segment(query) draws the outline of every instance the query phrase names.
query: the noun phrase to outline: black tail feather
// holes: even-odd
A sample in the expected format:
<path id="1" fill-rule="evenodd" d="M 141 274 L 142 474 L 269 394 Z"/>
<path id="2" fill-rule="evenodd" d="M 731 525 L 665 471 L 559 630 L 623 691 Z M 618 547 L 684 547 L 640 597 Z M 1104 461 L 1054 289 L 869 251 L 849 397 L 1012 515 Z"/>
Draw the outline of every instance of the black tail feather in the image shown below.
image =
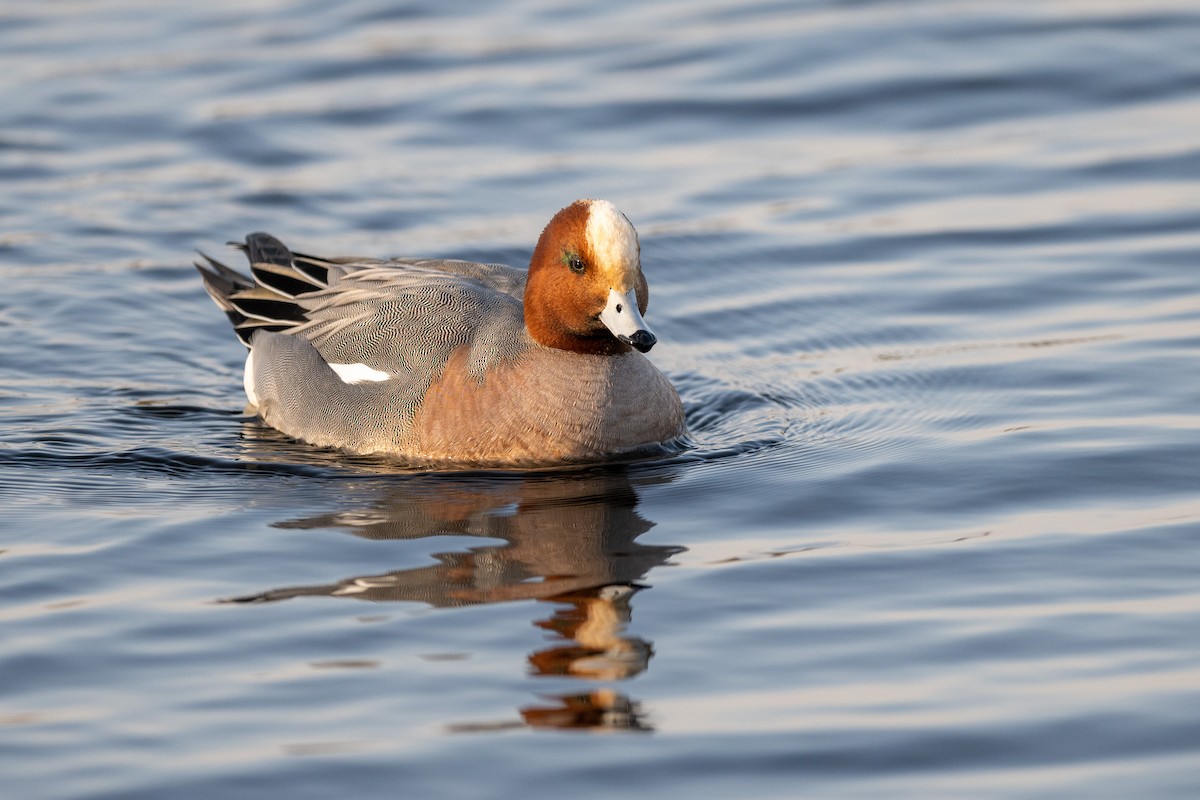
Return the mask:
<path id="1" fill-rule="evenodd" d="M 249 234 L 244 243 L 233 242 L 229 243 L 244 252 L 250 261 L 253 279 L 200 252 L 203 263 L 196 260 L 195 265 L 201 275 L 206 291 L 231 321 L 239 338 L 248 348 L 253 333 L 259 329 L 283 331 L 305 321 L 305 310 L 295 302 L 296 297 L 325 288 L 326 282 L 309 273 L 314 272 L 327 279 L 328 269 L 318 270 L 310 263 L 304 271 L 295 266 L 292 253 L 278 240 L 266 233 Z"/>

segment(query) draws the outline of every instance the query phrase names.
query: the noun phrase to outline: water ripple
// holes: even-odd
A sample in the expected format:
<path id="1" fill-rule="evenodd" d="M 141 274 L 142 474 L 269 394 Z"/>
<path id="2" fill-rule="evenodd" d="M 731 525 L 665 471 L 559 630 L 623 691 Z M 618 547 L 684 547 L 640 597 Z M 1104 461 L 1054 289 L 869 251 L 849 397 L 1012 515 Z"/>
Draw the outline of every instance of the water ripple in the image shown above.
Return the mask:
<path id="1" fill-rule="evenodd" d="M 167 4 L 12 3 L 0 15 L 0 261 L 0 469 L 4 711 L 0 723 L 7 792 L 24 797 L 386 796 L 401 780 L 409 794 L 648 794 L 853 797 L 1196 797 L 1197 462 L 1200 341 L 1199 14 L 1190 0 L 1034 4 L 877 1 L 847 4 L 712 0 L 587 4 L 526 0 L 477 5 L 293 0 Z M 189 267 L 193 252 L 261 228 L 325 253 L 453 256 L 524 265 L 547 215 L 579 195 L 612 198 L 638 226 L 659 344 L 650 356 L 681 390 L 691 437 L 628 463 L 527 470 L 442 472 L 302 445 L 242 414 L 241 350 Z M 647 736 L 519 736 L 532 729 L 653 733 Z M 467 762 L 488 780 L 462 779 Z"/>

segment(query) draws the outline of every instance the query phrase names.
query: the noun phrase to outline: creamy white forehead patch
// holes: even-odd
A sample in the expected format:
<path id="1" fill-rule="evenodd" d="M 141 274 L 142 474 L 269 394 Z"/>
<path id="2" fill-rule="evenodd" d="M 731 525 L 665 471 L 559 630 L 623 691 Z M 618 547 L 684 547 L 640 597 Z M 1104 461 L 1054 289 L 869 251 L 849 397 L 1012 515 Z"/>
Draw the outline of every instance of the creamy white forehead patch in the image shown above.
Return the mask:
<path id="1" fill-rule="evenodd" d="M 639 263 L 639 246 L 636 232 L 629 220 L 607 200 L 590 200 L 586 234 L 591 251 L 600 269 L 606 271 L 612 270 L 622 276 L 636 269 Z M 626 285 L 613 288 L 628 289 Z"/>

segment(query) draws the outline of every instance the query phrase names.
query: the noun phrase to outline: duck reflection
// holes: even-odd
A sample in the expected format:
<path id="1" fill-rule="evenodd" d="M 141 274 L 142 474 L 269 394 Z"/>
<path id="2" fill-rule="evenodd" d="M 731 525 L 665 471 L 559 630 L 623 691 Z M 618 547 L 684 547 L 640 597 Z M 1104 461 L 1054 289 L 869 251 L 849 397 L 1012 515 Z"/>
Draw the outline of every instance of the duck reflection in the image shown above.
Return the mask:
<path id="1" fill-rule="evenodd" d="M 347 597 L 370 601 L 419 601 L 438 608 L 529 599 L 553 605 L 551 614 L 534 624 L 553 635 L 548 646 L 527 656 L 531 674 L 601 681 L 622 681 L 645 671 L 653 652 L 651 643 L 625 632 L 631 618 L 631 600 L 642 587 L 637 582 L 684 548 L 641 544 L 635 540 L 654 525 L 637 512 L 638 496 L 625 470 L 615 468 L 597 472 L 535 476 L 415 477 L 391 484 L 364 508 L 277 523 L 281 528 L 339 528 L 369 539 L 411 539 L 450 534 L 502 539 L 503 543 L 435 554 L 435 565 L 353 577 L 327 584 L 278 588 L 231 600 L 246 603 L 278 601 L 301 596 Z M 647 730 L 637 702 L 608 689 L 543 698 L 544 703 L 519 710 L 524 724 L 536 727 Z M 454 730 L 478 730 L 481 726 L 457 726 Z"/>

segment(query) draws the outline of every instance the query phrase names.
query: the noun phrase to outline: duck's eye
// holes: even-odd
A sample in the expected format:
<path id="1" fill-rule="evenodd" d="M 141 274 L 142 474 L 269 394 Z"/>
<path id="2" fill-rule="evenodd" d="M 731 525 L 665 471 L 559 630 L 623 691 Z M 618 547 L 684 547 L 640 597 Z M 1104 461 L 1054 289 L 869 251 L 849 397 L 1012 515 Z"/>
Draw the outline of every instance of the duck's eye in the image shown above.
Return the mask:
<path id="1" fill-rule="evenodd" d="M 578 254 L 572 253 L 566 253 L 564 256 L 564 261 L 569 268 L 574 272 L 581 275 L 585 270 L 585 264 Z"/>

